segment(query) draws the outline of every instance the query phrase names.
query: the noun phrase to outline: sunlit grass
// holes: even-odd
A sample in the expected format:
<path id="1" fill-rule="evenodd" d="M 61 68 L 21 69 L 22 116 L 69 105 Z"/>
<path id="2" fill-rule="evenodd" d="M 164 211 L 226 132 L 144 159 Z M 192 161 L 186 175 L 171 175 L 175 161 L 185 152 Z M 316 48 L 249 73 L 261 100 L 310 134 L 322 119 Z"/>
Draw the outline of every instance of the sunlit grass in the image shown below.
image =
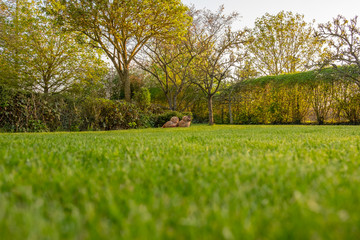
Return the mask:
<path id="1" fill-rule="evenodd" d="M 103 132 L 20 134 L 0 134 L 0 239 L 360 239 L 360 126 L 208 126 L 200 125 L 189 128 L 136 130 Z"/>

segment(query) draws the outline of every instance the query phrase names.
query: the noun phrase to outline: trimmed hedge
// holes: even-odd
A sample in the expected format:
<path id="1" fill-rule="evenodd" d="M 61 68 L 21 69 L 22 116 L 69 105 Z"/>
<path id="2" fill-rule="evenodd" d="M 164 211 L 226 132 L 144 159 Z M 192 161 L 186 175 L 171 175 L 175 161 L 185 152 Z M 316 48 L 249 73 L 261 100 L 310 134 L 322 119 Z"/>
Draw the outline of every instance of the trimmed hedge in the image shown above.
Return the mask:
<path id="1" fill-rule="evenodd" d="M 303 85 L 310 85 L 319 80 L 324 81 L 333 81 L 337 79 L 336 72 L 333 68 L 327 68 L 320 70 L 315 70 L 304 72 L 295 73 L 278 75 L 270 76 L 265 76 L 254 79 L 249 79 L 238 84 L 240 85 L 257 86 L 262 85 L 262 86 L 266 85 L 270 83 L 280 85 L 294 85 L 298 84 Z"/>
<path id="2" fill-rule="evenodd" d="M 321 71 L 313 71 L 275 76 L 268 76 L 242 82 L 232 87 L 232 99 L 231 106 L 232 110 L 233 122 L 239 124 L 289 124 L 312 123 L 322 124 L 327 123 L 337 124 L 341 123 L 360 124 L 360 88 L 353 82 L 344 78 L 333 69 L 329 68 Z M 217 103 L 216 119 L 221 119 L 222 123 L 229 122 L 229 118 L 228 99 L 226 94 Z M 222 108 L 222 112 L 218 111 Z"/>
<path id="3" fill-rule="evenodd" d="M 150 127 L 160 127 L 173 116 L 177 116 L 180 118 L 185 115 L 192 115 L 191 113 L 165 112 L 159 109 L 140 109 L 138 105 L 122 101 L 116 101 L 100 98 L 87 98 L 79 100 L 63 95 L 45 95 L 37 93 L 33 93 L 9 88 L 0 85 L 0 127 L 2 131 L 17 132 L 60 131 L 108 130 Z"/>
<path id="4" fill-rule="evenodd" d="M 3 130 L 16 132 L 23 131 L 48 131 L 52 124 L 45 124 L 48 122 L 53 122 L 56 126 L 59 121 L 59 114 L 44 97 L 44 96 L 36 93 L 32 93 L 24 91 L 11 89 L 0 85 L 0 126 Z"/>

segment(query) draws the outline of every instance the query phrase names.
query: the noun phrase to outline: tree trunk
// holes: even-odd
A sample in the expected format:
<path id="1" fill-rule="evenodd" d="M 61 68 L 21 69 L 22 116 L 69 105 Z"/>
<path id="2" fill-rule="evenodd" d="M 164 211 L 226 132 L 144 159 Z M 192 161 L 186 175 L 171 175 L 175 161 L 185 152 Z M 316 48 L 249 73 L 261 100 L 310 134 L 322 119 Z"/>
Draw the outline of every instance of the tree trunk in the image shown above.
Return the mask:
<path id="1" fill-rule="evenodd" d="M 43 91 L 46 96 L 49 92 L 49 87 L 48 82 L 45 78 L 44 82 L 44 86 Z"/>
<path id="2" fill-rule="evenodd" d="M 232 124 L 233 124 L 233 120 L 232 109 L 232 103 L 230 98 L 229 100 L 229 123 Z"/>
<path id="3" fill-rule="evenodd" d="M 208 102 L 209 118 L 209 125 L 213 125 L 214 124 L 213 113 L 212 97 L 213 96 L 209 96 L 208 98 Z"/>
<path id="4" fill-rule="evenodd" d="M 168 103 L 170 111 L 171 110 L 173 110 L 172 107 L 172 103 L 170 98 L 168 98 Z"/>
<path id="5" fill-rule="evenodd" d="M 116 83 L 118 84 L 117 89 L 121 90 L 120 89 L 123 87 L 121 85 L 123 82 L 124 86 L 124 90 L 125 100 L 128 102 L 132 101 L 131 100 L 131 93 L 130 82 L 129 73 L 129 69 L 125 67 L 124 70 L 118 69 L 117 70 L 120 80 L 120 81 Z"/>
<path id="6" fill-rule="evenodd" d="M 173 102 L 171 96 L 167 95 L 166 96 L 168 102 L 169 110 L 174 111 L 175 111 Z"/>
<path id="7" fill-rule="evenodd" d="M 131 100 L 131 90 L 129 74 L 129 69 L 127 68 L 125 68 L 123 72 L 122 81 L 123 79 L 124 84 L 124 88 L 125 100 L 128 102 L 132 101 Z"/>
<path id="8" fill-rule="evenodd" d="M 222 104 L 221 109 L 221 123 L 224 124 L 224 107 Z"/>
<path id="9" fill-rule="evenodd" d="M 177 107 L 176 96 L 174 96 L 173 101 L 173 111 L 176 111 Z"/>

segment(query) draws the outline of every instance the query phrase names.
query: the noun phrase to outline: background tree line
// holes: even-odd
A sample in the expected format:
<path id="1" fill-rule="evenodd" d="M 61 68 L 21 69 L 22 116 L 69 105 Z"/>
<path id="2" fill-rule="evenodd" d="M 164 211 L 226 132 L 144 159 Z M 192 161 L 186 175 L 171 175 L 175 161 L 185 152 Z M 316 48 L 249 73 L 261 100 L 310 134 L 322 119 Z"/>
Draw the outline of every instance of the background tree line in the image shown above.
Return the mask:
<path id="1" fill-rule="evenodd" d="M 360 35 L 357 17 L 349 20 L 340 15 L 327 23 L 315 26 L 314 22 L 306 22 L 303 15 L 282 11 L 275 15 L 267 14 L 256 19 L 254 27 L 235 31 L 231 25 L 238 20 L 238 13 L 225 14 L 223 6 L 214 12 L 204 9 L 200 10 L 186 6 L 178 0 L 114 1 L 86 0 L 2 0 L 0 6 L 0 82 L 2 86 L 0 112 L 1 127 L 19 131 L 15 123 L 25 121 L 28 127 L 30 120 L 48 126 L 50 122 L 40 117 L 45 113 L 34 114 L 14 120 L 19 113 L 19 102 L 37 102 L 33 99 L 44 99 L 49 109 L 56 108 L 58 120 L 67 112 L 78 116 L 83 125 L 79 129 L 111 129 L 126 128 L 130 126 L 156 126 L 156 117 L 169 111 L 192 112 L 195 121 L 212 123 L 268 123 L 345 122 L 358 123 L 360 53 Z M 136 122 L 128 118 L 126 123 L 103 123 L 100 127 L 99 112 L 103 111 L 104 119 L 114 119 L 114 112 L 105 110 L 93 110 L 102 106 L 125 114 L 125 109 L 118 107 L 120 103 L 138 110 L 144 121 Z M 57 98 L 71 103 L 62 110 L 51 103 Z M 82 115 L 78 112 L 89 112 L 92 117 Z"/>

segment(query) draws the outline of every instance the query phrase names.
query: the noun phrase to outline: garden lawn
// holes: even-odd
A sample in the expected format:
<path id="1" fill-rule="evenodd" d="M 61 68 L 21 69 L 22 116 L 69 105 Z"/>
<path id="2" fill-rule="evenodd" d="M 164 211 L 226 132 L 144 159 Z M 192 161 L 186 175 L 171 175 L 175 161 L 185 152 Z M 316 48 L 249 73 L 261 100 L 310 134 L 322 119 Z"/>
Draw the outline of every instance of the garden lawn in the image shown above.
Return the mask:
<path id="1" fill-rule="evenodd" d="M 356 126 L 212 126 L 197 125 L 189 128 L 132 130 L 104 132 L 0 134 L 0 240 L 46 239 L 254 239 L 360 239 L 360 127 Z"/>

